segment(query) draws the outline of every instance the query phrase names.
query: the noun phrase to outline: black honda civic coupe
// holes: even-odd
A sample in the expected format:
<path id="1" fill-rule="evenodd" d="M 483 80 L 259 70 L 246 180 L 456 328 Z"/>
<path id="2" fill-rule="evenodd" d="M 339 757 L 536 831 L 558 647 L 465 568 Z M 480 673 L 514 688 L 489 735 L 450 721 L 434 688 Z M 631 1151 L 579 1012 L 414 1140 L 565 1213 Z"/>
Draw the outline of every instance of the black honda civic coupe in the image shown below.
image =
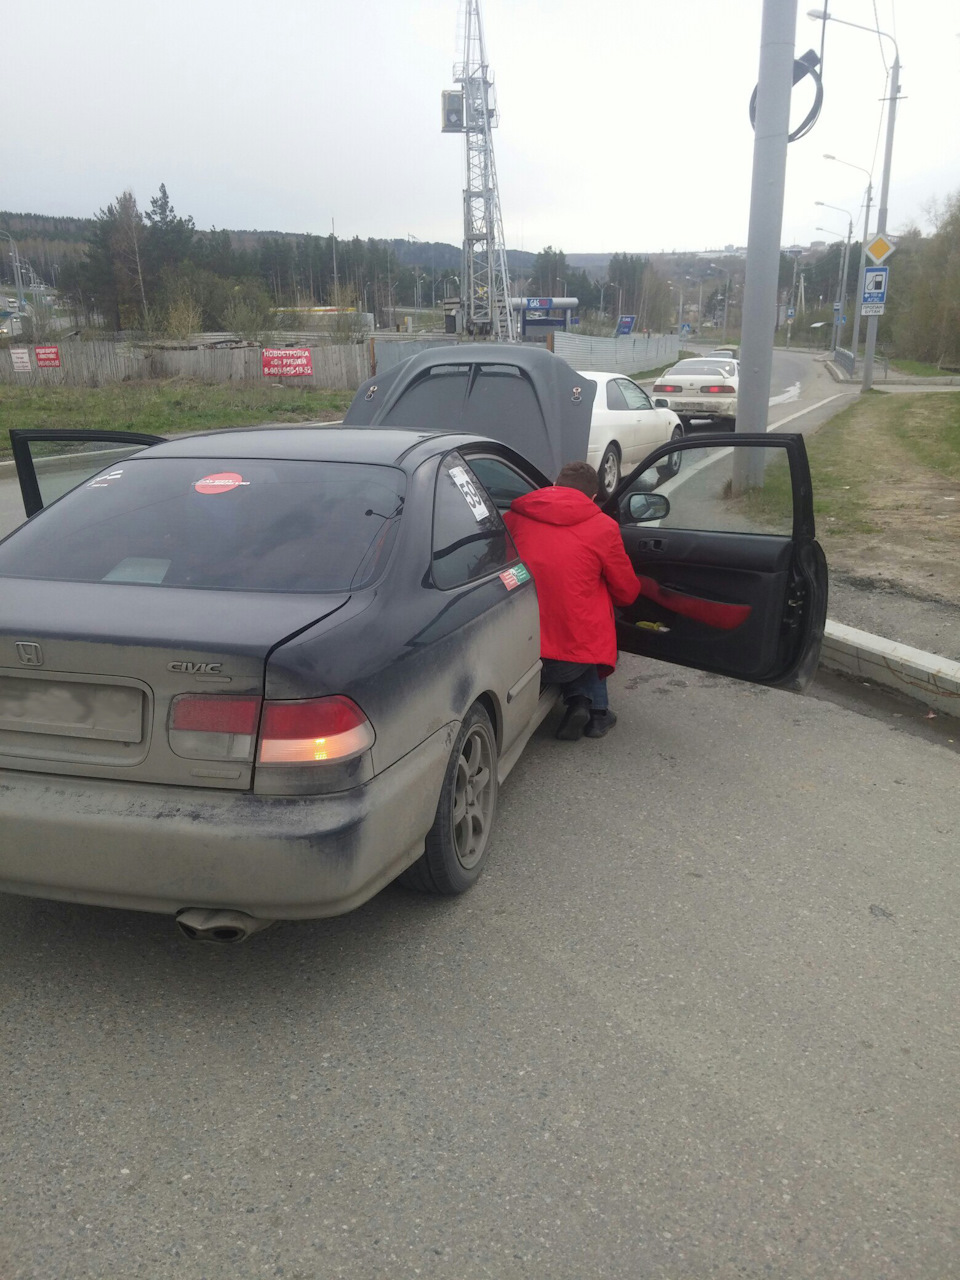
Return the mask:
<path id="1" fill-rule="evenodd" d="M 189 937 L 238 941 L 277 918 L 312 918 L 350 911 L 397 877 L 420 890 L 457 895 L 477 881 L 488 855 L 500 786 L 557 696 L 541 686 L 537 592 L 501 517 L 519 494 L 547 485 L 565 461 L 586 457 L 594 384 L 547 351 L 476 344 L 427 350 L 360 388 L 343 424 L 243 429 L 162 440 L 110 432 L 11 432 L 28 521 L 0 542 L 0 891 L 174 915 Z M 645 589 L 617 621 L 620 649 L 761 683 L 801 688 L 816 668 L 826 609 L 826 564 L 815 538 L 809 470 L 800 435 L 696 437 L 655 450 L 606 501 Z M 679 448 L 689 455 L 681 472 L 664 480 L 663 458 Z"/>

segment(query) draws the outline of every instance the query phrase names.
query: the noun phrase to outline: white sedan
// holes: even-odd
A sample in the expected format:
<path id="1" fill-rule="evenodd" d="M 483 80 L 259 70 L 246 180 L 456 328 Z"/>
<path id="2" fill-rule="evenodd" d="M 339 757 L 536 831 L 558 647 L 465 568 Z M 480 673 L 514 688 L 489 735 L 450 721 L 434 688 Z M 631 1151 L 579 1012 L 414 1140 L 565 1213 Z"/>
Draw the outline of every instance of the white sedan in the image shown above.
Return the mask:
<path id="1" fill-rule="evenodd" d="M 739 361 L 721 356 L 711 355 L 682 360 L 661 374 L 653 388 L 654 393 L 680 415 L 686 427 L 691 419 L 708 419 L 722 429 L 734 430 L 737 410 Z"/>
<path id="2" fill-rule="evenodd" d="M 654 447 L 683 437 L 683 427 L 677 415 L 666 407 L 666 401 L 652 402 L 646 392 L 631 379 L 621 374 L 581 370 L 580 375 L 597 383 L 586 461 L 598 470 L 602 495 L 613 493 L 622 473 L 631 471 Z M 670 455 L 659 469 L 663 477 L 677 474 L 682 455 L 678 452 Z"/>

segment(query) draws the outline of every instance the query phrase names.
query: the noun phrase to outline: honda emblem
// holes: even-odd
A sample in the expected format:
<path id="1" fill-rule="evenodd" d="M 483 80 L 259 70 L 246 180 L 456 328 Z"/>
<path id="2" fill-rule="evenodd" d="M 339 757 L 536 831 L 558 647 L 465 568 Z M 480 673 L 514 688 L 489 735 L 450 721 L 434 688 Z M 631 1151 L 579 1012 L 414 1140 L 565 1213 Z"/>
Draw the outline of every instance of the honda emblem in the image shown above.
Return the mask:
<path id="1" fill-rule="evenodd" d="M 17 642 L 16 649 L 19 660 L 23 665 L 35 667 L 42 666 L 44 661 L 43 654 L 41 647 L 38 643 L 28 642 Z"/>

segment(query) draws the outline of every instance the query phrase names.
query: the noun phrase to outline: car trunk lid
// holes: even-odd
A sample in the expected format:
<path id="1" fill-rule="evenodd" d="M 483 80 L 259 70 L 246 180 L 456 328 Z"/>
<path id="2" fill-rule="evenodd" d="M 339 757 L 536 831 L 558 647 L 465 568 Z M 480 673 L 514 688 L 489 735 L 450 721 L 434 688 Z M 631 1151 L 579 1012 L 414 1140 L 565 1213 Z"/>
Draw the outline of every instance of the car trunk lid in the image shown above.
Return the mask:
<path id="1" fill-rule="evenodd" d="M 4 610 L 0 623 L 0 767 L 168 784 L 244 789 L 251 784 L 252 762 L 185 758 L 172 750 L 167 727 L 172 701 L 182 694 L 234 697 L 263 697 L 266 659 L 276 646 L 343 607 L 350 593 L 310 594 L 212 591 L 119 584 L 30 581 L 3 579 Z"/>

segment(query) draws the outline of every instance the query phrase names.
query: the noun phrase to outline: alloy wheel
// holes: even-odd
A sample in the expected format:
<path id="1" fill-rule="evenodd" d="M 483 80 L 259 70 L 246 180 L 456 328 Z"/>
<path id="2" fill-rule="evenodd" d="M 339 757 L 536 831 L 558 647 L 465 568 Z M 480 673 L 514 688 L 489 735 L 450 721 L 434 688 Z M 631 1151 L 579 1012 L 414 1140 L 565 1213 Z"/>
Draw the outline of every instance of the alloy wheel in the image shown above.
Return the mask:
<path id="1" fill-rule="evenodd" d="M 457 764 L 452 818 L 454 841 L 458 860 L 464 869 L 469 870 L 479 862 L 483 855 L 491 827 L 495 794 L 492 784 L 495 753 L 492 741 L 484 724 L 476 724 L 464 741 Z"/>

